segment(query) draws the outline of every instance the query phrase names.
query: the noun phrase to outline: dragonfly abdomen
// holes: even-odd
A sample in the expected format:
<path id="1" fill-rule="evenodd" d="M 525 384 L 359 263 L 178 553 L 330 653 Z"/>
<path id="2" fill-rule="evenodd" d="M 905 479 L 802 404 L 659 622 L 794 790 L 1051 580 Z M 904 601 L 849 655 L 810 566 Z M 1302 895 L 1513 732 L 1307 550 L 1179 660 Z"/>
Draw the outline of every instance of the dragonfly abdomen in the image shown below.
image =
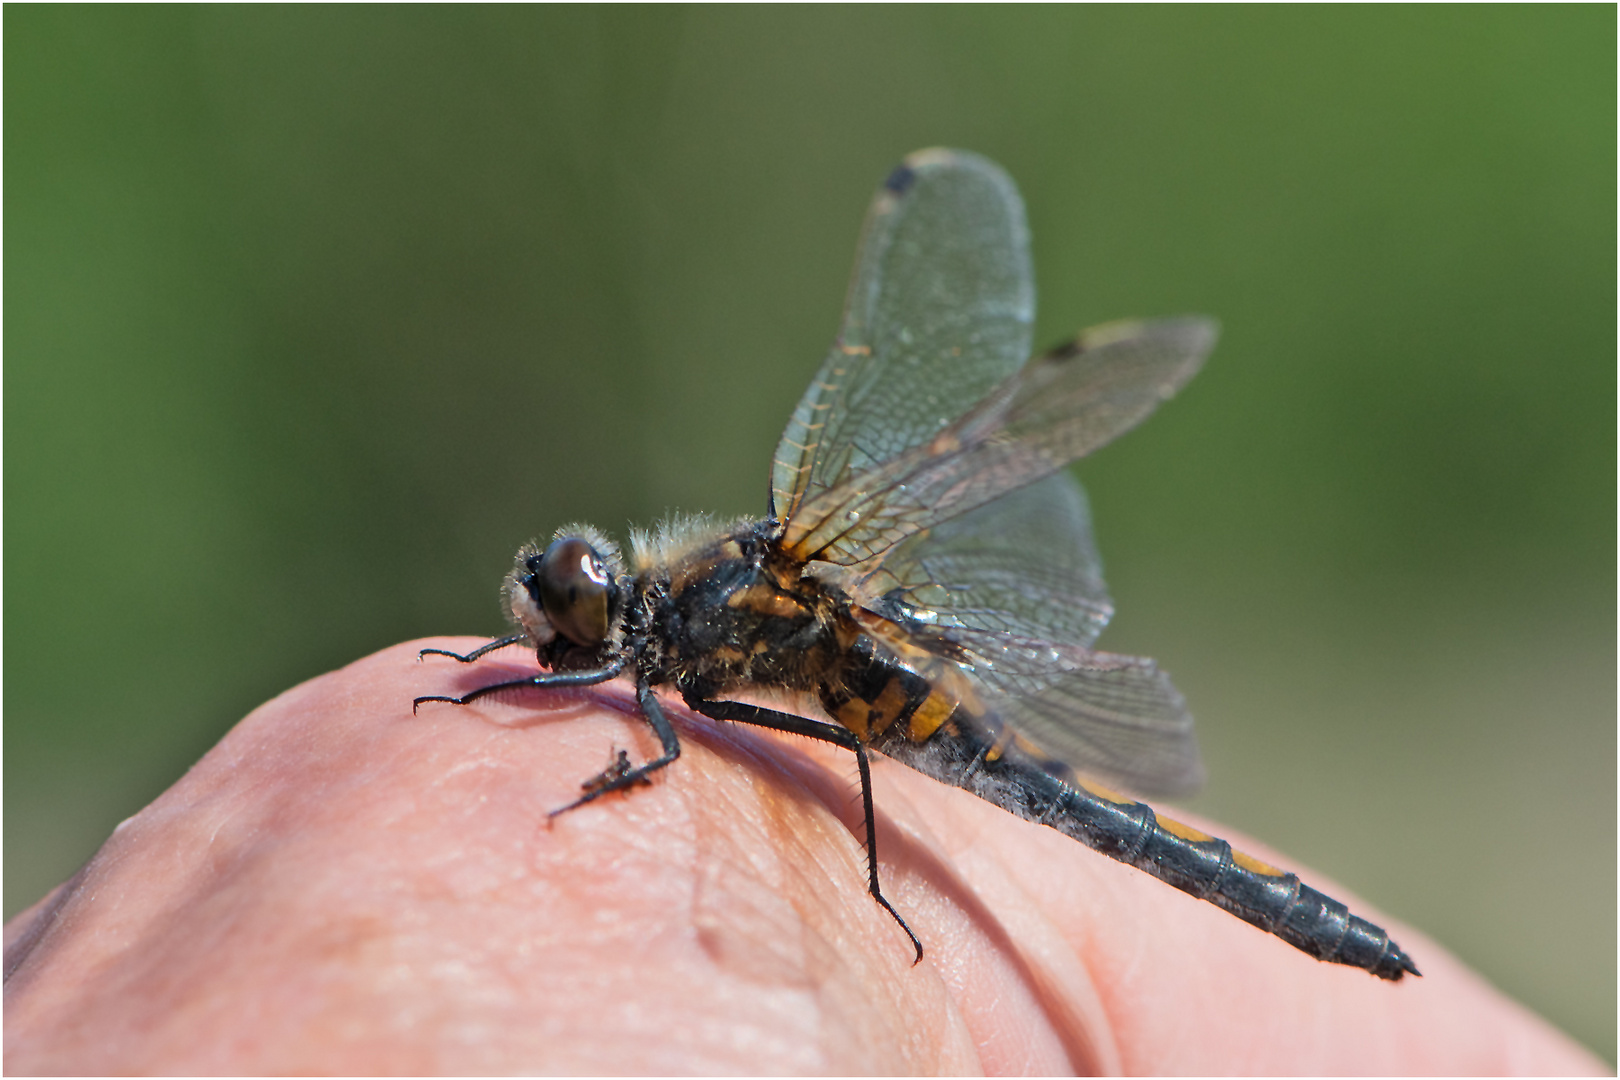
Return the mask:
<path id="1" fill-rule="evenodd" d="M 1104 789 L 1078 782 L 1058 796 L 1059 809 L 1046 823 L 1072 837 L 1147 872 L 1185 892 L 1208 901 L 1251 924 L 1276 935 L 1319 960 L 1361 968 L 1385 979 L 1397 980 L 1417 968 L 1382 929 L 1350 913 L 1347 906 L 1302 883 L 1296 875 L 1237 851 L 1228 842 L 1157 814 L 1151 807 Z"/>
<path id="2" fill-rule="evenodd" d="M 874 740 L 874 748 L 939 780 L 964 789 L 1020 817 L 1050 827 L 1106 855 L 1139 868 L 1189 894 L 1212 903 L 1322 961 L 1354 966 L 1391 981 L 1418 971 L 1413 963 L 1382 929 L 1350 913 L 1345 905 L 1303 884 L 1298 877 L 1233 849 L 1227 842 L 1157 814 L 1150 806 L 1083 781 L 1068 783 L 1019 755 L 1004 756 L 949 722 L 932 738 L 920 743 L 899 735 Z"/>

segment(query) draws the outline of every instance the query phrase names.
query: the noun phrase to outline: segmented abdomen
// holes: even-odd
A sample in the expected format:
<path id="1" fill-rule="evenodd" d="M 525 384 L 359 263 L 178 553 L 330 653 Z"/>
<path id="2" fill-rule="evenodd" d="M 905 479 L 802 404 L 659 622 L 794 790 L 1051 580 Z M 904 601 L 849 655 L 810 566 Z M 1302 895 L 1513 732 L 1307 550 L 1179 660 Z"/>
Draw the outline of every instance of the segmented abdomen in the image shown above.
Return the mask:
<path id="1" fill-rule="evenodd" d="M 1229 843 L 1159 815 L 1148 805 L 1073 777 L 1063 766 L 1019 751 L 1015 738 L 1001 733 L 993 717 L 977 715 L 969 725 L 967 717 L 981 708 L 962 699 L 961 687 L 942 687 L 879 657 L 872 657 L 840 693 L 825 698 L 827 710 L 878 751 L 944 783 L 960 787 L 1024 819 L 1053 828 L 1106 855 L 1139 868 L 1192 895 L 1215 904 L 1318 959 L 1361 968 L 1390 981 L 1418 971 L 1410 958 L 1378 927 L 1350 913 L 1343 904 L 1303 884 L 1297 876 L 1234 850 Z"/>

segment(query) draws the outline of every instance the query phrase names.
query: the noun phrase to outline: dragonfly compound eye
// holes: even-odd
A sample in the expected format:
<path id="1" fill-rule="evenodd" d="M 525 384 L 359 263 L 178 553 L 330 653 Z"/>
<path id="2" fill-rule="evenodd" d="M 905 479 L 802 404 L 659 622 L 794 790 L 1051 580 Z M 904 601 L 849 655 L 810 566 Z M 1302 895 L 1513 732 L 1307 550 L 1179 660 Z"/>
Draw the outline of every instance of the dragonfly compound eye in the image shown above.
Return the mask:
<path id="1" fill-rule="evenodd" d="M 575 644 L 585 647 L 600 646 L 608 637 L 611 602 L 614 598 L 616 586 L 599 553 L 584 538 L 563 537 L 553 541 L 540 558 L 535 569 L 535 583 L 547 618 L 556 630 Z"/>

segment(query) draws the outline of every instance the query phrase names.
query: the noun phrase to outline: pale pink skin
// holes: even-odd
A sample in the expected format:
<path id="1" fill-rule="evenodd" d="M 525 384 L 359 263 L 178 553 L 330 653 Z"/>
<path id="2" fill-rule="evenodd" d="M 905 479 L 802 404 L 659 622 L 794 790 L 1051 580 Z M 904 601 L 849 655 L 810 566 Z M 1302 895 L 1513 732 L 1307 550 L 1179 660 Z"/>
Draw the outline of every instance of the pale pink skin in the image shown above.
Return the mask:
<path id="1" fill-rule="evenodd" d="M 651 784 L 546 821 L 623 747 L 639 762 L 657 751 L 625 679 L 590 690 L 527 692 L 466 707 L 409 704 L 415 695 L 458 692 L 535 669 L 517 647 L 465 668 L 443 658 L 416 659 L 421 642 L 397 646 L 290 690 L 248 716 L 161 798 L 121 826 L 79 876 L 6 926 L 5 1068 L 8 1073 L 1251 1073 L 1605 1073 L 1605 1065 L 1476 977 L 1421 934 L 1379 915 L 1315 874 L 1308 879 L 1390 929 L 1425 973 L 1396 985 L 1310 958 L 1222 912 L 1048 830 L 882 759 L 873 762 L 884 889 L 928 950 L 920 965 L 900 928 L 867 896 L 852 756 L 800 738 L 711 722 L 668 702 L 685 752 Z M 477 641 L 439 639 L 433 645 L 467 650 Z"/>

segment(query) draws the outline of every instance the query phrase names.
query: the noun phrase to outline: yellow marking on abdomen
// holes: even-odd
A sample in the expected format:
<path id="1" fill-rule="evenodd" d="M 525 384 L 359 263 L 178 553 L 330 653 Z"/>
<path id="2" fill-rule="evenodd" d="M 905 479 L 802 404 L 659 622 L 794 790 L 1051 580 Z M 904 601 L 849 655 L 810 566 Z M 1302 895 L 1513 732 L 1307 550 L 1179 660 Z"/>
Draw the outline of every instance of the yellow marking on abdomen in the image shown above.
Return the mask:
<path id="1" fill-rule="evenodd" d="M 912 715 L 909 724 L 909 738 L 915 742 L 922 742 L 931 737 L 952 714 L 957 706 L 957 702 L 936 689 L 930 692 L 927 698 Z"/>
<path id="2" fill-rule="evenodd" d="M 868 722 L 874 735 L 880 734 L 890 726 L 905 708 L 909 697 L 899 677 L 891 677 L 875 700 L 871 702 L 871 714 Z"/>
<path id="3" fill-rule="evenodd" d="M 869 728 L 870 704 L 858 698 L 853 698 L 839 706 L 833 715 L 835 719 L 846 728 L 852 732 L 863 742 L 867 740 Z"/>
<path id="4" fill-rule="evenodd" d="M 1138 801 L 1123 794 L 1093 783 L 1077 780 L 1076 785 L 1086 792 L 1110 802 L 1122 805 L 1135 805 Z"/>
<path id="5" fill-rule="evenodd" d="M 1232 853 L 1233 863 L 1246 870 L 1266 876 L 1284 876 L 1286 871 L 1234 849 Z"/>
<path id="6" fill-rule="evenodd" d="M 1215 838 L 1181 822 L 1161 816 L 1156 816 L 1158 825 L 1165 831 L 1176 837 L 1193 842 L 1208 842 L 1214 840 Z"/>

